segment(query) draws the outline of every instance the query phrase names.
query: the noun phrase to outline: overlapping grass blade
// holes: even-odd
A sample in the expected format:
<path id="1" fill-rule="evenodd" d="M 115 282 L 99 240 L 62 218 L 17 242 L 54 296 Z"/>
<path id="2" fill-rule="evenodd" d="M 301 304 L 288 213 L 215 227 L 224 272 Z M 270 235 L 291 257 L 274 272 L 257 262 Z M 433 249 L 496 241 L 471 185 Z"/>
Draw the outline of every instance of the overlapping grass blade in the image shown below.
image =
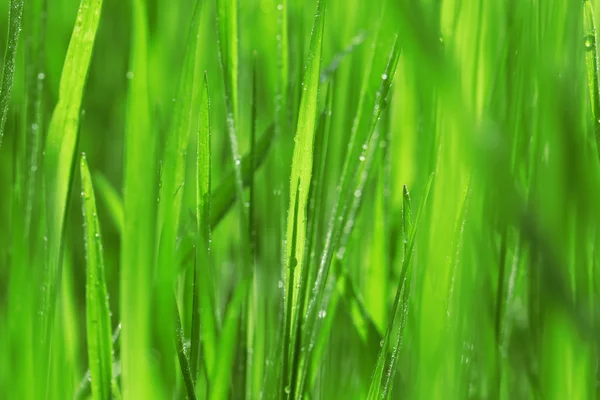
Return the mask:
<path id="1" fill-rule="evenodd" d="M 236 200 L 236 181 L 235 173 L 232 171 L 224 177 L 222 182 L 212 191 L 210 201 L 211 205 L 210 220 L 210 224 L 211 230 L 216 228 L 223 219 L 230 211 Z M 107 208 L 112 221 L 119 232 L 123 232 L 124 220 L 123 202 L 117 190 L 108 180 L 108 179 L 99 172 L 94 174 L 94 180 L 100 197 Z M 252 179 L 252 175 L 255 174 L 262 165 L 268 155 L 270 147 L 274 140 L 274 126 L 270 125 L 265 131 L 257 142 L 254 158 L 254 169 L 251 168 L 250 153 L 244 155 L 241 160 L 241 170 L 244 187 L 247 187 Z"/>
<path id="2" fill-rule="evenodd" d="M 80 169 L 81 175 L 83 212 L 85 223 L 85 234 L 87 269 L 86 288 L 86 310 L 88 353 L 92 393 L 94 399 L 108 399 L 112 397 L 113 379 L 112 375 L 113 361 L 113 353 L 111 335 L 110 311 L 104 273 L 104 259 L 99 222 L 96 210 L 95 198 L 92 181 L 84 153 L 81 158 Z"/>
<path id="3" fill-rule="evenodd" d="M 45 299 L 42 313 L 43 325 L 43 340 L 49 353 L 45 362 L 50 366 L 50 339 L 53 322 L 57 288 L 61 278 L 61 253 L 63 246 L 63 235 L 68 197 L 73 177 L 75 158 L 75 151 L 78 139 L 79 117 L 84 87 L 89 67 L 95 38 L 99 23 L 102 0 L 82 0 L 78 12 L 61 76 L 58 101 L 50 122 L 45 150 L 45 161 L 44 170 L 45 176 L 48 249 L 49 253 L 45 279 Z"/>
<path id="4" fill-rule="evenodd" d="M 17 48 L 21 31 L 21 24 L 24 4 L 24 0 L 10 0 L 9 5 L 8 31 L 6 52 L 4 56 L 4 63 L 2 81 L 0 88 L 0 146 L 1 146 L 8 113 L 9 103 L 14 82 L 15 67 L 17 52 Z"/>
<path id="5" fill-rule="evenodd" d="M 306 240 L 306 215 L 313 164 L 313 151 L 317 114 L 317 106 L 321 58 L 325 20 L 326 0 L 319 0 L 315 16 L 305 73 L 302 84 L 303 88 L 295 139 L 295 144 L 292 162 L 290 194 L 290 203 L 288 208 L 286 258 L 289 262 L 286 266 L 285 273 L 288 290 L 286 294 L 286 310 L 285 317 L 283 367 L 282 386 L 284 390 L 280 396 L 293 398 L 295 389 L 292 380 L 294 375 L 290 369 L 289 363 L 294 363 L 296 345 L 294 341 L 301 339 L 294 334 L 297 326 L 300 322 L 299 313 L 301 309 L 299 302 L 301 287 L 301 278 L 307 265 L 304 259 Z"/>
<path id="6" fill-rule="evenodd" d="M 396 67 L 399 55 L 399 45 L 396 37 L 388 58 L 384 73 L 379 76 L 378 89 L 375 96 L 369 100 L 366 99 L 368 87 L 374 84 L 369 82 L 371 75 L 370 68 L 366 73 L 359 105 L 359 113 L 356 118 L 349 144 L 349 150 L 344 160 L 344 165 L 337 192 L 333 211 L 328 228 L 323 253 L 320 260 L 317 275 L 312 292 L 304 322 L 305 328 L 304 334 L 306 342 L 310 343 L 315 332 L 315 325 L 318 310 L 323 309 L 323 300 L 328 276 L 334 253 L 343 248 L 341 242 L 343 229 L 347 224 L 354 191 L 351 190 L 355 184 L 358 168 L 365 160 L 364 149 L 372 145 L 371 140 L 381 113 L 384 108 L 386 99 Z M 371 105 L 373 111 L 370 115 L 362 109 Z M 375 46 L 372 50 L 370 62 L 372 65 L 375 51 Z M 359 142 L 362 138 L 363 142 Z"/>

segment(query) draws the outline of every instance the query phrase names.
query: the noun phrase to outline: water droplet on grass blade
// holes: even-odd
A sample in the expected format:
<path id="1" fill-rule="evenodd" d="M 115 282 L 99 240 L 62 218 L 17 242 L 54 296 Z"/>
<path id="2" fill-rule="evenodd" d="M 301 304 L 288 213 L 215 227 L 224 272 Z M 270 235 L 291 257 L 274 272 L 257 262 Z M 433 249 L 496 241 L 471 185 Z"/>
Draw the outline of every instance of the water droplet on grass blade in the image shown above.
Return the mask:
<path id="1" fill-rule="evenodd" d="M 595 45 L 595 38 L 593 34 L 589 34 L 584 37 L 584 43 L 586 51 L 590 51 L 594 49 Z"/>

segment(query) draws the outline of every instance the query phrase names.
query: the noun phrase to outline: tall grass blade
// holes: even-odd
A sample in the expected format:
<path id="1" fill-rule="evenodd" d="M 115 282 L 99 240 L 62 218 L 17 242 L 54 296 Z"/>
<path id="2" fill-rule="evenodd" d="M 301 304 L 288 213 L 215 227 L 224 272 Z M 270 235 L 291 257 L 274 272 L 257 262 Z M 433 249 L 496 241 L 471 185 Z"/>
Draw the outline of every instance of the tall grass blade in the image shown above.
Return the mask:
<path id="1" fill-rule="evenodd" d="M 300 323 L 299 315 L 301 304 L 299 304 L 301 277 L 308 266 L 304 259 L 306 240 L 307 219 L 306 215 L 313 165 L 313 151 L 317 114 L 317 104 L 319 88 L 319 80 L 326 8 L 326 0 L 319 0 L 316 11 L 304 76 L 302 85 L 303 89 L 298 118 L 292 164 L 290 194 L 290 203 L 288 208 L 286 258 L 288 262 L 285 273 L 288 290 L 286 294 L 286 313 L 285 317 L 283 367 L 282 386 L 288 389 L 281 393 L 283 397 L 294 397 L 293 384 L 289 369 L 288 360 L 294 363 L 296 346 L 293 340 L 300 340 L 294 334 L 296 326 Z"/>
<path id="2" fill-rule="evenodd" d="M 61 252 L 63 248 L 63 233 L 69 192 L 74 173 L 75 153 L 78 139 L 79 117 L 84 88 L 89 68 L 95 38 L 99 23 L 102 0 L 82 0 L 78 12 L 61 75 L 58 99 L 58 103 L 54 110 L 49 126 L 45 150 L 45 161 L 44 165 L 46 196 L 47 230 L 49 256 L 45 280 L 45 298 L 43 311 L 43 342 L 49 346 L 58 286 L 61 280 Z M 50 349 L 46 362 L 50 365 Z"/>
<path id="3" fill-rule="evenodd" d="M 122 364 L 122 390 L 124 398 L 150 398 L 156 387 L 155 380 L 149 367 L 151 293 L 146 289 L 152 286 L 151 276 L 155 250 L 156 192 L 156 136 L 150 120 L 148 53 L 148 29 L 146 0 L 132 0 L 132 34 L 130 68 L 133 77 L 129 82 L 125 137 L 123 193 L 124 229 L 122 236 L 120 287 L 120 312 L 122 324 L 121 344 Z"/>
<path id="4" fill-rule="evenodd" d="M 92 393 L 94 400 L 107 399 L 112 397 L 113 380 L 112 376 L 113 356 L 111 333 L 110 311 L 104 273 L 104 260 L 99 221 L 97 216 L 95 198 L 92 182 L 85 155 L 82 154 L 80 166 L 81 175 L 83 212 L 85 223 L 85 236 L 87 265 L 86 292 L 86 309 L 88 353 Z"/>
<path id="5" fill-rule="evenodd" d="M 419 206 L 414 222 L 411 222 L 411 211 L 410 198 L 406 189 L 404 191 L 403 219 L 402 224 L 404 232 L 401 245 L 404 251 L 401 273 L 397 288 L 393 305 L 392 317 L 388 323 L 369 390 L 368 399 L 388 398 L 396 369 L 397 356 L 400 350 L 407 318 L 412 268 L 412 259 L 415 243 L 415 239 L 423 208 L 427 201 L 433 180 L 433 175 L 431 175 L 427 184 L 423 198 Z M 383 377 L 384 371 L 390 350 L 390 346 L 394 329 L 396 337 L 391 350 L 390 359 L 388 363 L 388 373 Z M 401 317 L 400 326 L 396 326 L 397 317 Z M 401 315 L 397 315 L 400 309 Z"/>
<path id="6" fill-rule="evenodd" d="M 159 194 L 157 229 L 159 244 L 156 270 L 157 284 L 157 310 L 158 316 L 154 330 L 160 332 L 160 350 L 165 358 L 169 358 L 172 353 L 173 333 L 171 326 L 174 321 L 173 308 L 168 305 L 177 272 L 176 263 L 176 245 L 178 234 L 185 177 L 186 158 L 190 132 L 197 130 L 198 124 L 201 92 L 204 85 L 202 73 L 199 65 L 202 49 L 200 22 L 202 2 L 198 0 L 196 4 L 186 46 L 183 69 L 181 74 L 170 127 L 162 160 Z M 174 379 L 173 371 L 163 367 L 163 377 L 168 387 Z"/>

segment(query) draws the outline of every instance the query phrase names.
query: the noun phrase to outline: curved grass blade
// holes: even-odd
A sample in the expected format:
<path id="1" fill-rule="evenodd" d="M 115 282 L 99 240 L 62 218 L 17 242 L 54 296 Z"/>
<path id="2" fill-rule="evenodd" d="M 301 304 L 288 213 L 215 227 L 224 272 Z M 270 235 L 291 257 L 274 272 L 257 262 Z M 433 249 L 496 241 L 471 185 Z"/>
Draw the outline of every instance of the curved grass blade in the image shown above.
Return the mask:
<path id="1" fill-rule="evenodd" d="M 146 0 L 132 0 L 132 32 L 130 70 L 134 76 L 129 81 L 129 88 L 126 119 L 124 163 L 124 229 L 122 233 L 120 289 L 120 297 L 122 329 L 121 340 L 122 380 L 121 378 L 123 398 L 151 398 L 156 386 L 149 364 L 150 335 L 149 330 L 151 306 L 151 298 L 148 289 L 151 285 L 152 279 L 151 271 L 154 263 L 156 208 L 156 138 L 150 119 L 149 91 L 148 82 L 148 29 Z"/>
<path id="2" fill-rule="evenodd" d="M 598 44 L 596 27 L 592 3 L 590 0 L 584 0 L 583 7 L 584 42 L 586 53 L 586 63 L 587 75 L 590 99 L 594 130 L 597 147 L 600 155 L 600 85 L 599 72 Z"/>
<path id="3" fill-rule="evenodd" d="M 69 192 L 74 173 L 75 151 L 78 139 L 79 117 L 84 87 L 90 63 L 92 51 L 99 23 L 102 0 L 82 0 L 79 9 L 64 64 L 60 82 L 58 103 L 54 111 L 49 125 L 45 151 L 45 166 L 46 204 L 49 254 L 44 285 L 46 289 L 43 313 L 43 340 L 49 350 L 46 362 L 50 366 L 50 338 L 56 300 L 56 289 L 61 279 L 61 253 L 63 246 L 63 232 Z"/>
<path id="4" fill-rule="evenodd" d="M 286 309 L 284 334 L 282 392 L 280 396 L 294 398 L 294 389 L 292 380 L 293 373 L 289 369 L 288 360 L 294 362 L 296 345 L 294 340 L 301 340 L 294 333 L 300 321 L 299 315 L 300 309 L 299 299 L 300 293 L 303 289 L 300 281 L 307 264 L 304 260 L 306 241 L 306 215 L 313 165 L 313 151 L 317 114 L 317 106 L 325 16 L 326 0 L 319 0 L 316 11 L 303 83 L 303 91 L 300 106 L 292 162 L 289 210 L 287 224 L 286 259 L 289 260 L 285 273 L 288 289 L 286 296 Z"/>
<path id="5" fill-rule="evenodd" d="M 8 114 L 9 102 L 14 81 L 15 65 L 18 45 L 21 28 L 24 0 L 10 0 L 9 8 L 7 46 L 4 58 L 4 64 L 2 82 L 0 89 L 0 145 L 1 147 L 6 122 Z"/>
<path id="6" fill-rule="evenodd" d="M 81 175 L 83 212 L 85 224 L 85 237 L 87 266 L 86 293 L 86 310 L 88 353 L 92 392 L 93 398 L 98 400 L 111 398 L 111 394 L 113 383 L 112 373 L 113 359 L 113 352 L 111 334 L 110 312 L 104 274 L 104 264 L 99 222 L 97 216 L 94 192 L 92 182 L 85 155 L 82 154 L 80 167 Z"/>

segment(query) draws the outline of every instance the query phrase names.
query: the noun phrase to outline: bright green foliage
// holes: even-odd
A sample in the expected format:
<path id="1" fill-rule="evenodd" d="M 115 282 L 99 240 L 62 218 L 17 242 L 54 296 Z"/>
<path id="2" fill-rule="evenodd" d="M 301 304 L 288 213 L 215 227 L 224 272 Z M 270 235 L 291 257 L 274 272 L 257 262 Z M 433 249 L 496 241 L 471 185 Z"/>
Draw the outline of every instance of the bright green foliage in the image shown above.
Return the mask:
<path id="1" fill-rule="evenodd" d="M 103 252 L 99 221 L 97 216 L 94 191 L 90 174 L 85 155 L 82 155 L 80 165 L 82 188 L 82 197 L 85 232 L 85 241 L 87 266 L 86 297 L 87 344 L 92 392 L 94 399 L 112 399 L 112 379 L 113 351 L 112 347 L 110 311 L 105 280 L 105 273 Z"/>
<path id="2" fill-rule="evenodd" d="M 596 25 L 600 0 L 570 1 L 212 0 L 101 2 L 97 0 L 13 0 L 0 2 L 0 128 L 0 397 L 11 399 L 123 398 L 127 399 L 599 399 L 599 372 L 600 158 L 600 68 Z"/>

